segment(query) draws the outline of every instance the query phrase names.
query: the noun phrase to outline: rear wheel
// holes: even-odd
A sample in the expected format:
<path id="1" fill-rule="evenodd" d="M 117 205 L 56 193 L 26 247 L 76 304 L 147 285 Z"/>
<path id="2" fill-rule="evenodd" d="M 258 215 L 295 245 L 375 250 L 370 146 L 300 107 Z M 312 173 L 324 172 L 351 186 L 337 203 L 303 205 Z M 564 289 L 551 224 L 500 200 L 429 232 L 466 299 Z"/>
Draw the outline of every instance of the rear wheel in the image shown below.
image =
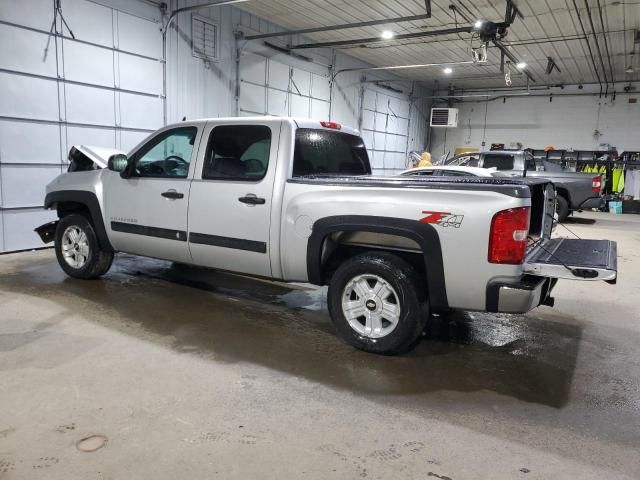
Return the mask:
<path id="1" fill-rule="evenodd" d="M 100 248 L 93 226 L 87 218 L 80 214 L 69 214 L 60 220 L 56 230 L 55 249 L 58 262 L 63 270 L 71 277 L 83 279 L 94 279 L 100 277 L 108 271 L 112 263 L 114 254 Z"/>
<path id="2" fill-rule="evenodd" d="M 332 278 L 328 292 L 328 306 L 333 323 L 340 334 L 347 342 L 359 349 L 369 352 L 390 355 L 403 353 L 409 350 L 417 343 L 425 326 L 428 315 L 428 304 L 425 293 L 426 287 L 413 267 L 403 259 L 387 252 L 367 252 L 350 258 L 337 269 Z"/>
<path id="3" fill-rule="evenodd" d="M 570 212 L 569 210 L 569 206 L 568 202 L 566 198 L 558 194 L 556 201 L 556 211 L 558 215 L 558 222 L 565 222 L 568 217 Z"/>

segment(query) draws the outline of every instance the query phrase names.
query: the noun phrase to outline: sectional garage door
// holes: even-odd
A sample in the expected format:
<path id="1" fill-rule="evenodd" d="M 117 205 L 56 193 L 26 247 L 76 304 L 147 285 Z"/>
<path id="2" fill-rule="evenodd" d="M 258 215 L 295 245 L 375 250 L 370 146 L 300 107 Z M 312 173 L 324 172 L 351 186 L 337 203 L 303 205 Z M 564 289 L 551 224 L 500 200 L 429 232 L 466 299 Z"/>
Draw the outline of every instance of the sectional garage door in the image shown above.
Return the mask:
<path id="1" fill-rule="evenodd" d="M 71 39 L 67 30 L 57 36 L 48 35 L 53 19 L 53 0 L 30 0 L 18 2 L 0 2 L 0 251 L 12 251 L 42 246 L 32 228 L 55 217 L 42 209 L 45 185 L 67 168 L 67 153 L 71 146 L 78 143 L 118 148 L 127 151 L 163 123 L 162 39 L 159 24 L 152 19 L 157 10 L 150 6 L 147 19 L 84 0 L 62 0 L 63 15 L 76 36 L 76 40 Z M 62 32 L 59 20 L 56 31 Z"/>
<path id="2" fill-rule="evenodd" d="M 362 105 L 362 134 L 371 158 L 372 167 L 375 174 L 392 174 L 397 173 L 405 168 L 407 150 L 409 141 L 408 136 L 409 130 L 410 104 L 408 100 L 365 87 Z"/>
<path id="3" fill-rule="evenodd" d="M 330 92 L 328 75 L 323 75 L 291 66 L 257 54 L 246 53 L 241 56 L 240 69 L 240 80 L 241 78 L 239 107 L 241 116 L 262 115 L 289 116 L 305 118 L 324 119 L 329 119 L 329 104 Z"/>

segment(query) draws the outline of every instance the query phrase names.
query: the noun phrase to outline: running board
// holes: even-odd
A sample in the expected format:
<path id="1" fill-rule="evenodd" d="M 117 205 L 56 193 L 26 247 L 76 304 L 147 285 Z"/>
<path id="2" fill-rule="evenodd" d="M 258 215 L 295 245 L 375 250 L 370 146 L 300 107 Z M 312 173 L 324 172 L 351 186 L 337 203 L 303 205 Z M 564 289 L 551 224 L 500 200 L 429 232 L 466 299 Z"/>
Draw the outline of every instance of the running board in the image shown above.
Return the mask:
<path id="1" fill-rule="evenodd" d="M 617 242 L 606 240 L 591 240 L 556 238 L 535 247 L 527 256 L 524 266 L 524 272 L 536 276 L 556 278 L 560 279 L 599 280 L 615 283 L 617 278 Z"/>

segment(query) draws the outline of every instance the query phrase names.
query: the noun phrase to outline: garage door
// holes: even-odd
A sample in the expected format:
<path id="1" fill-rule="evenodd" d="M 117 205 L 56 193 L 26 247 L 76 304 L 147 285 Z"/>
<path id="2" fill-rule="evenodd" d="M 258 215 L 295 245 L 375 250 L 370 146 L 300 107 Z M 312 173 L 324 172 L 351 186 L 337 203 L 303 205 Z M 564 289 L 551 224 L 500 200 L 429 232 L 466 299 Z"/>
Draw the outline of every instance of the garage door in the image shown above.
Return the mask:
<path id="1" fill-rule="evenodd" d="M 151 20 L 103 6 L 86 0 L 64 0 L 62 4 L 64 17 L 77 38 L 73 40 L 65 28 L 63 36 L 50 36 L 49 32 L 53 19 L 53 0 L 31 0 L 27 2 L 0 2 L 0 138 L 0 251 L 11 251 L 43 246 L 32 229 L 53 218 L 55 214 L 41 210 L 45 185 L 67 168 L 67 152 L 74 143 L 106 146 L 128 150 L 163 123 L 162 40 L 159 24 Z M 157 11 L 149 4 L 149 19 Z M 57 31 L 63 32 L 58 20 Z"/>
<path id="2" fill-rule="evenodd" d="M 241 81 L 239 107 L 241 116 L 262 115 L 289 116 L 324 120 L 329 118 L 329 105 L 330 91 L 328 75 L 323 75 L 285 64 L 269 58 L 253 53 L 244 53 L 241 58 L 240 67 L 240 77 Z"/>
<path id="3" fill-rule="evenodd" d="M 371 158 L 372 167 L 375 174 L 393 174 L 405 169 L 408 140 L 410 109 L 410 104 L 408 100 L 390 95 L 374 89 L 365 87 L 362 105 L 362 123 L 361 128 L 363 137 Z"/>

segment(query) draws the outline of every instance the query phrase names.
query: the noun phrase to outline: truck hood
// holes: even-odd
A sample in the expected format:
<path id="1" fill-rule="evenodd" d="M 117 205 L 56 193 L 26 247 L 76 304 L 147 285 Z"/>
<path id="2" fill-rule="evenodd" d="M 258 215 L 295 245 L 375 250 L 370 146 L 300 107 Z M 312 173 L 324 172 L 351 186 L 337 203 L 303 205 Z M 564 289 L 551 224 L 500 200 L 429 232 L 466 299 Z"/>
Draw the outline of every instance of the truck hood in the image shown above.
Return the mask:
<path id="1" fill-rule="evenodd" d="M 68 171 L 70 172 L 77 171 L 85 171 L 106 168 L 107 166 L 109 157 L 115 154 L 121 154 L 126 153 L 116 149 L 108 147 L 101 147 L 82 145 L 73 145 L 69 152 L 68 158 L 70 163 Z"/>

